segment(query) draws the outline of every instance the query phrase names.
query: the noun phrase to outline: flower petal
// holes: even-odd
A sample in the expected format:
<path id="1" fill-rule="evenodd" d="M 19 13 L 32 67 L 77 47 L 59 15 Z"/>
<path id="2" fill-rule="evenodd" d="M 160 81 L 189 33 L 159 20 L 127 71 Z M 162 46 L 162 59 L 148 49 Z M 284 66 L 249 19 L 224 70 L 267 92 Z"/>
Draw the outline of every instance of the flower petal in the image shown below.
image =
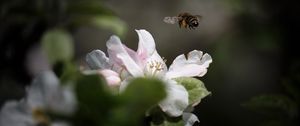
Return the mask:
<path id="1" fill-rule="evenodd" d="M 104 76 L 105 80 L 107 81 L 108 85 L 113 87 L 116 86 L 120 86 L 121 80 L 119 76 L 119 74 L 114 71 L 107 69 L 103 70 L 98 70 L 98 73 L 103 76 Z"/>
<path id="2" fill-rule="evenodd" d="M 59 81 L 57 77 L 55 76 L 53 72 L 46 72 L 42 73 L 35 78 L 34 79 L 31 84 L 27 89 L 27 93 L 26 102 L 31 108 L 35 108 L 37 107 L 43 109 L 47 106 L 46 105 L 45 97 L 48 97 L 48 95 L 52 94 L 54 90 L 57 90 L 57 86 L 59 85 Z"/>
<path id="3" fill-rule="evenodd" d="M 125 90 L 129 84 L 129 83 L 133 78 L 130 77 L 125 79 L 121 82 L 121 84 L 119 88 L 119 92 L 121 92 L 125 91 Z"/>
<path id="4" fill-rule="evenodd" d="M 126 70 L 133 76 L 137 77 L 138 76 L 142 76 L 143 74 L 143 72 L 139 65 L 138 65 L 128 53 L 124 47 L 120 40 L 117 36 L 110 36 L 112 37 L 108 40 L 107 45 L 109 56 L 110 60 L 114 60 L 117 63 L 125 66 Z"/>
<path id="5" fill-rule="evenodd" d="M 140 69 L 141 68 L 145 67 L 143 65 L 145 64 L 142 64 L 141 59 L 134 50 L 133 50 L 129 48 L 123 44 L 124 49 L 126 50 L 130 57 L 134 60 L 137 65 L 139 65 Z"/>
<path id="6" fill-rule="evenodd" d="M 159 104 L 163 111 L 167 113 L 169 116 L 176 117 L 180 116 L 188 105 L 188 93 L 185 88 L 181 85 L 177 84 L 178 83 L 172 80 L 168 80 L 166 84 L 167 84 L 166 89 L 167 93 L 167 97 L 161 102 Z"/>
<path id="7" fill-rule="evenodd" d="M 56 92 L 55 94 L 51 95 L 48 97 L 46 97 L 48 108 L 49 110 L 62 114 L 67 115 L 71 115 L 76 109 L 77 103 L 75 95 L 73 90 L 74 90 L 71 84 L 64 86 L 59 88 Z"/>
<path id="8" fill-rule="evenodd" d="M 3 106 L 0 112 L 0 126 L 23 126 L 26 124 L 31 126 L 35 125 L 35 122 L 30 114 L 30 111 L 27 111 L 23 101 L 18 102 L 16 101 L 7 101 Z"/>
<path id="9" fill-rule="evenodd" d="M 175 58 L 168 71 L 166 76 L 169 78 L 186 77 L 191 77 L 196 76 L 200 77 L 205 75 L 209 66 L 209 65 L 212 61 L 212 59 L 210 55 L 208 54 L 204 54 L 203 56 L 201 51 L 193 50 L 195 51 L 191 51 L 188 56 L 188 59 L 182 54 Z"/>
<path id="10" fill-rule="evenodd" d="M 74 112 L 76 108 L 76 99 L 73 90 L 73 88 L 68 85 L 62 87 L 60 84 L 58 79 L 52 71 L 48 71 L 43 73 L 35 79 L 27 91 L 27 98 L 25 99 L 31 109 L 39 108 L 42 109 L 48 109 L 48 110 L 63 114 L 70 114 Z"/>
<path id="11" fill-rule="evenodd" d="M 147 31 L 142 29 L 140 30 L 136 30 L 137 33 L 139 37 L 139 41 L 137 53 L 142 60 L 145 61 L 147 57 L 149 57 L 156 51 L 155 47 L 155 43 L 153 38 L 151 34 Z"/>
<path id="12" fill-rule="evenodd" d="M 69 123 L 61 121 L 55 121 L 57 122 L 52 122 L 50 126 L 71 126 Z"/>
<path id="13" fill-rule="evenodd" d="M 197 116 L 192 113 L 188 113 L 184 112 L 182 116 L 184 124 L 184 126 L 194 126 L 192 125 L 196 122 L 200 122 Z"/>
<path id="14" fill-rule="evenodd" d="M 91 69 L 102 69 L 109 68 L 110 66 L 108 62 L 109 62 L 109 60 L 106 56 L 104 52 L 100 50 L 93 50 L 93 51 L 87 54 L 86 57 L 86 61 Z"/>

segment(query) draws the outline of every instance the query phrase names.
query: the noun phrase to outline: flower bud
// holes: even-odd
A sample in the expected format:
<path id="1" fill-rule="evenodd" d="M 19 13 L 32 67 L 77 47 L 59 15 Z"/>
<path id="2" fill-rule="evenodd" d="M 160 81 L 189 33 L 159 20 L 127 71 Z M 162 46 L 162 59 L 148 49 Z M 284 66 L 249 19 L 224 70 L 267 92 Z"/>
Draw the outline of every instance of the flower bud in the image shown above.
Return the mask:
<path id="1" fill-rule="evenodd" d="M 102 75 L 105 79 L 107 82 L 107 84 L 111 87 L 113 87 L 120 86 L 121 80 L 119 76 L 119 74 L 114 71 L 107 69 L 103 69 L 105 70 L 98 70 L 97 73 Z"/>

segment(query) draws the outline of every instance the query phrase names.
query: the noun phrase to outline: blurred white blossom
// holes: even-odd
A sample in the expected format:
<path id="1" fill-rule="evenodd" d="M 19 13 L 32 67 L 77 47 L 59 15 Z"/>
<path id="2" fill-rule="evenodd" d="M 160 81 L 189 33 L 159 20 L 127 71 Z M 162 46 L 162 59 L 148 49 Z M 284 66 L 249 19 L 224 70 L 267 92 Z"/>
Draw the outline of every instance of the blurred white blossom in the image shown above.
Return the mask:
<path id="1" fill-rule="evenodd" d="M 64 122 L 51 122 L 46 112 L 50 112 L 63 115 L 69 115 L 73 113 L 76 109 L 77 104 L 73 90 L 72 85 L 61 85 L 58 79 L 52 71 L 48 71 L 43 73 L 35 78 L 32 83 L 27 89 L 25 98 L 24 98 L 19 101 L 9 101 L 5 103 L 1 110 L 0 115 L 0 126 L 34 126 L 39 125 L 62 126 L 68 126 L 68 124 Z"/>

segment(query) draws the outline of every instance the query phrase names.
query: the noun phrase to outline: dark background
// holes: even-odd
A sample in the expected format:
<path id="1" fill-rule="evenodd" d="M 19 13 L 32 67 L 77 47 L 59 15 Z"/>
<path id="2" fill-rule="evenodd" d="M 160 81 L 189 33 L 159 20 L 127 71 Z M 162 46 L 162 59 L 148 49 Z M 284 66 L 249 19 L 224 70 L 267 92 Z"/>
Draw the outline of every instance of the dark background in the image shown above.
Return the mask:
<path id="1" fill-rule="evenodd" d="M 196 108 L 195 112 L 199 118 L 202 126 L 218 126 L 222 125 L 235 126 L 247 126 L 258 125 L 268 117 L 253 111 L 241 105 L 253 97 L 265 94 L 281 94 L 289 96 L 286 92 L 282 85 L 283 81 L 287 81 L 293 84 L 295 90 L 299 91 L 300 74 L 299 45 L 299 8 L 295 1 L 253 0 L 139 0 L 104 0 L 103 5 L 110 9 L 128 25 L 128 32 L 121 38 L 122 42 L 136 50 L 138 39 L 137 35 L 133 29 L 146 29 L 152 34 L 156 42 L 156 46 L 159 53 L 168 60 L 166 64 L 170 65 L 175 57 L 183 53 L 187 54 L 190 51 L 196 49 L 209 53 L 213 57 L 213 62 L 210 66 L 206 75 L 200 79 L 204 82 L 207 88 L 212 94 L 203 100 Z M 26 85 L 30 84 L 30 81 L 35 71 L 50 69 L 44 57 L 40 55 L 39 43 L 41 35 L 49 28 L 64 21 L 60 16 L 60 12 L 55 4 L 51 4 L 51 0 L 44 0 L 50 3 L 47 9 L 50 14 L 49 18 L 38 19 L 24 23 L 19 23 L 19 18 L 7 18 L 19 12 L 26 12 L 31 13 L 30 6 L 26 1 L 12 0 L 13 1 L 1 0 L 0 27 L 0 106 L 6 99 L 17 99 L 23 96 Z M 71 27 L 70 30 L 75 39 L 75 47 L 76 57 L 74 60 L 80 65 L 85 66 L 84 60 L 85 54 L 94 49 L 106 50 L 105 44 L 112 32 L 104 29 L 99 29 L 89 26 L 83 26 L 79 27 Z M 197 14 L 203 17 L 197 30 L 181 29 L 176 25 L 167 24 L 162 21 L 165 16 L 174 16 L 182 12 L 188 12 L 192 14 Z M 12 9 L 7 9 L 19 2 L 18 7 L 23 8 L 13 13 L 9 13 Z M 292 124 L 298 124 L 299 115 L 298 114 L 288 122 L 296 122 Z M 71 1 L 64 0 L 66 3 Z M 299 111 L 299 102 L 297 107 Z"/>

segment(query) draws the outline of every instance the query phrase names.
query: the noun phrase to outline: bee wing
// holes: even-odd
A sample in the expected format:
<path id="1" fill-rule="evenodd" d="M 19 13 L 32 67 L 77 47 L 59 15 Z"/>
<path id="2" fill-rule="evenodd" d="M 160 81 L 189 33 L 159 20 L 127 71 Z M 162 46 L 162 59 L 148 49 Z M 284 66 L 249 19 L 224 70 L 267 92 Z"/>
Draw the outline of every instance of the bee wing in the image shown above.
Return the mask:
<path id="1" fill-rule="evenodd" d="M 177 23 L 180 19 L 180 17 L 173 16 L 175 17 L 165 17 L 163 21 L 166 23 L 173 24 Z"/>
<path id="2" fill-rule="evenodd" d="M 200 15 L 195 15 L 199 21 L 202 19 L 202 16 Z"/>

